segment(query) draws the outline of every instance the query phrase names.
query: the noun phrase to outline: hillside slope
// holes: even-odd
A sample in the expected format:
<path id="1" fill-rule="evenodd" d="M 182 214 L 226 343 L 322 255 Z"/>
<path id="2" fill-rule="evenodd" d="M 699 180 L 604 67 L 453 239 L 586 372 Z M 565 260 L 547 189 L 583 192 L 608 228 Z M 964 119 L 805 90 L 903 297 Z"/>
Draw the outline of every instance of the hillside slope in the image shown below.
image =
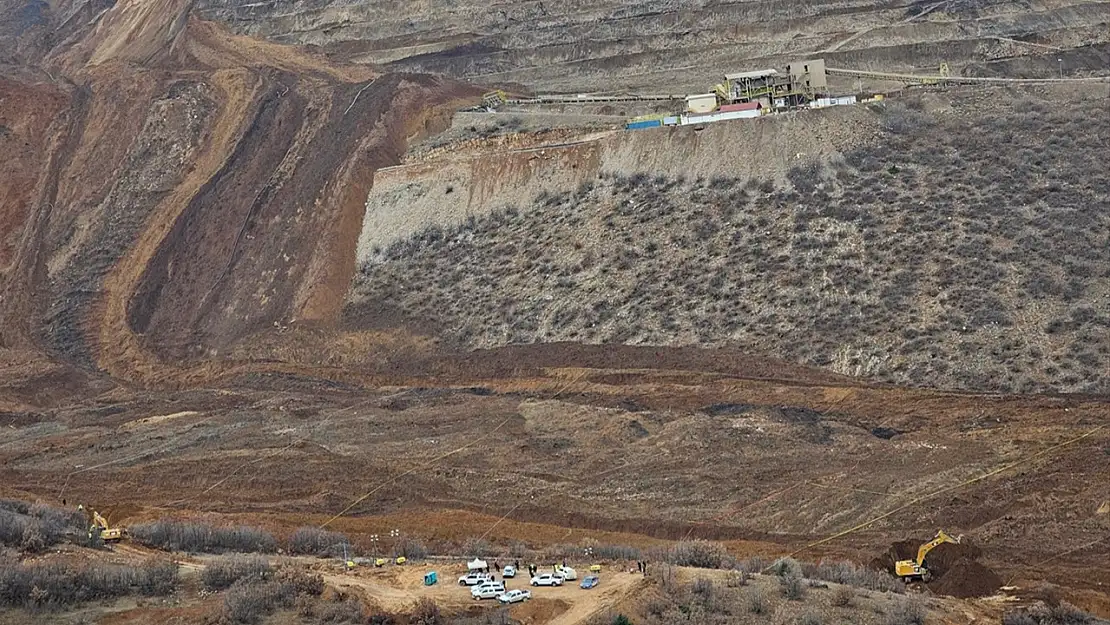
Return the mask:
<path id="1" fill-rule="evenodd" d="M 63 361 L 139 380 L 165 378 L 159 363 L 188 356 L 212 357 L 244 335 L 289 319 L 327 319 L 335 316 L 354 269 L 354 247 L 366 193 L 377 167 L 397 161 L 408 137 L 425 132 L 425 125 L 475 90 L 430 76 L 383 74 L 369 67 L 342 66 L 298 49 L 232 35 L 217 25 L 192 18 L 190 2 L 138 0 L 117 3 L 61 42 L 66 26 L 45 16 L 38 33 L 25 31 L 19 46 L 49 50 L 45 60 L 7 69 L 0 81 L 0 221 L 5 225 L 0 243 L 1 317 L 0 348 L 40 348 Z"/>
<path id="2" fill-rule="evenodd" d="M 562 148 L 483 152 L 470 160 L 453 154 L 385 172 L 381 186 L 372 191 L 361 250 L 361 271 L 348 315 L 368 306 L 403 311 L 412 322 L 471 347 L 554 341 L 732 347 L 892 383 L 985 391 L 1110 393 L 1110 215 L 1107 210 L 1110 117 L 1105 115 L 1105 86 L 1063 91 L 962 90 L 876 106 L 722 124 L 700 131 L 683 128 L 617 134 Z"/>
<path id="3" fill-rule="evenodd" d="M 398 69 L 435 72 L 482 82 L 516 83 L 537 89 L 573 91 L 631 89 L 652 93 L 672 93 L 704 88 L 728 71 L 779 66 L 796 56 L 824 56 L 832 66 L 883 69 L 936 68 L 943 62 L 971 74 L 991 73 L 999 61 L 1029 77 L 1105 70 L 1110 31 L 1106 28 L 1110 3 L 1067 0 L 1019 2 L 1004 0 L 900 0 L 883 3 L 861 0 L 831 2 L 626 0 L 534 2 L 452 0 L 437 2 L 382 1 L 358 3 L 330 0 L 247 2 L 240 0 L 202 0 L 201 13 L 226 23 L 239 32 L 286 42 L 313 44 L 340 58 L 383 64 Z"/>

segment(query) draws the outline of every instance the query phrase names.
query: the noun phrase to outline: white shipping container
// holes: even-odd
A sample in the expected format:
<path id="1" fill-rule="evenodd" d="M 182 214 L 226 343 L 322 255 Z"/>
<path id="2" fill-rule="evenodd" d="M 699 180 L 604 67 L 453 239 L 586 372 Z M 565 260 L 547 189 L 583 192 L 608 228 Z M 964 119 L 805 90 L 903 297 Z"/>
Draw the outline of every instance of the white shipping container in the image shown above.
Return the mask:
<path id="1" fill-rule="evenodd" d="M 686 101 L 687 111 L 693 113 L 706 113 L 714 110 L 717 106 L 717 99 L 716 95 L 712 93 L 702 94 L 690 95 L 686 97 Z"/>

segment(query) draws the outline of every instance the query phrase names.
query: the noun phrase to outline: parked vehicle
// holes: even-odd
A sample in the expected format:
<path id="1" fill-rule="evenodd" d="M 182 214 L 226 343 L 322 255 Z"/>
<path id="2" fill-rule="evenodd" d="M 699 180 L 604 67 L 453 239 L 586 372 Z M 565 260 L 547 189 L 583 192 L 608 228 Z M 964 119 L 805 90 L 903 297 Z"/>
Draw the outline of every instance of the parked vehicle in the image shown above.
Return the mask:
<path id="1" fill-rule="evenodd" d="M 512 565 L 508 565 L 504 567 L 502 574 L 504 578 L 508 579 L 515 578 L 516 572 L 516 568 Z"/>
<path id="2" fill-rule="evenodd" d="M 495 598 L 506 592 L 503 582 L 494 582 L 490 581 L 477 585 L 471 589 L 472 597 L 479 600 L 486 599 Z"/>
<path id="3" fill-rule="evenodd" d="M 460 577 L 458 581 L 460 585 L 469 586 L 474 586 L 490 580 L 488 573 L 473 571 L 475 572 L 470 572 Z"/>
<path id="4" fill-rule="evenodd" d="M 561 586 L 564 581 L 563 577 L 550 573 L 542 573 L 531 578 L 530 582 L 532 586 Z"/>
<path id="5" fill-rule="evenodd" d="M 577 580 L 577 574 L 576 570 L 568 566 L 562 566 L 556 571 L 556 575 L 560 576 L 565 580 Z"/>
<path id="6" fill-rule="evenodd" d="M 595 575 L 589 575 L 584 578 L 580 584 L 580 588 L 585 589 L 590 589 L 596 587 L 599 583 L 599 577 Z"/>
<path id="7" fill-rule="evenodd" d="M 528 590 L 518 589 L 514 589 L 497 596 L 498 601 L 503 604 L 509 604 L 526 601 L 531 598 L 531 592 Z"/>

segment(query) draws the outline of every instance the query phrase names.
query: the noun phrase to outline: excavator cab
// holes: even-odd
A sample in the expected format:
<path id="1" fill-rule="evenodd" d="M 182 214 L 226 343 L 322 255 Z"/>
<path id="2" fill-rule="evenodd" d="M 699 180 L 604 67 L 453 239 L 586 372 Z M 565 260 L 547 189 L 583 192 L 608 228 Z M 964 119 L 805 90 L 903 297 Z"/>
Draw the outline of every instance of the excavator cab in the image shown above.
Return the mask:
<path id="1" fill-rule="evenodd" d="M 916 558 L 912 560 L 900 560 L 895 563 L 895 575 L 907 582 L 917 580 L 928 581 L 929 575 L 928 569 L 924 566 L 924 562 L 929 552 L 941 544 L 947 543 L 960 544 L 962 540 L 962 535 L 954 538 L 940 529 L 934 539 L 920 546 Z"/>
<path id="2" fill-rule="evenodd" d="M 88 522 L 88 535 L 90 539 L 98 535 L 101 540 L 105 542 L 115 542 L 121 540 L 123 535 L 123 529 L 118 527 L 113 528 L 105 518 L 95 510 L 79 505 L 78 510 L 84 512 Z"/>

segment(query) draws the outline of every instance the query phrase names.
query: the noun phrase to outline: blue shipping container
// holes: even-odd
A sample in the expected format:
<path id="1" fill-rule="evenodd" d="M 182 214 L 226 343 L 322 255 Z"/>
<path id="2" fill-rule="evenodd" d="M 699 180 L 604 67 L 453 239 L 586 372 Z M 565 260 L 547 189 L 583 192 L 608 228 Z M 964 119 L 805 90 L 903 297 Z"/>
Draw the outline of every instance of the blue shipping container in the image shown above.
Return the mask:
<path id="1" fill-rule="evenodd" d="M 632 122 L 628 122 L 626 125 L 626 129 L 639 129 L 657 127 L 661 127 L 661 120 L 657 119 L 652 120 L 647 120 Z"/>

